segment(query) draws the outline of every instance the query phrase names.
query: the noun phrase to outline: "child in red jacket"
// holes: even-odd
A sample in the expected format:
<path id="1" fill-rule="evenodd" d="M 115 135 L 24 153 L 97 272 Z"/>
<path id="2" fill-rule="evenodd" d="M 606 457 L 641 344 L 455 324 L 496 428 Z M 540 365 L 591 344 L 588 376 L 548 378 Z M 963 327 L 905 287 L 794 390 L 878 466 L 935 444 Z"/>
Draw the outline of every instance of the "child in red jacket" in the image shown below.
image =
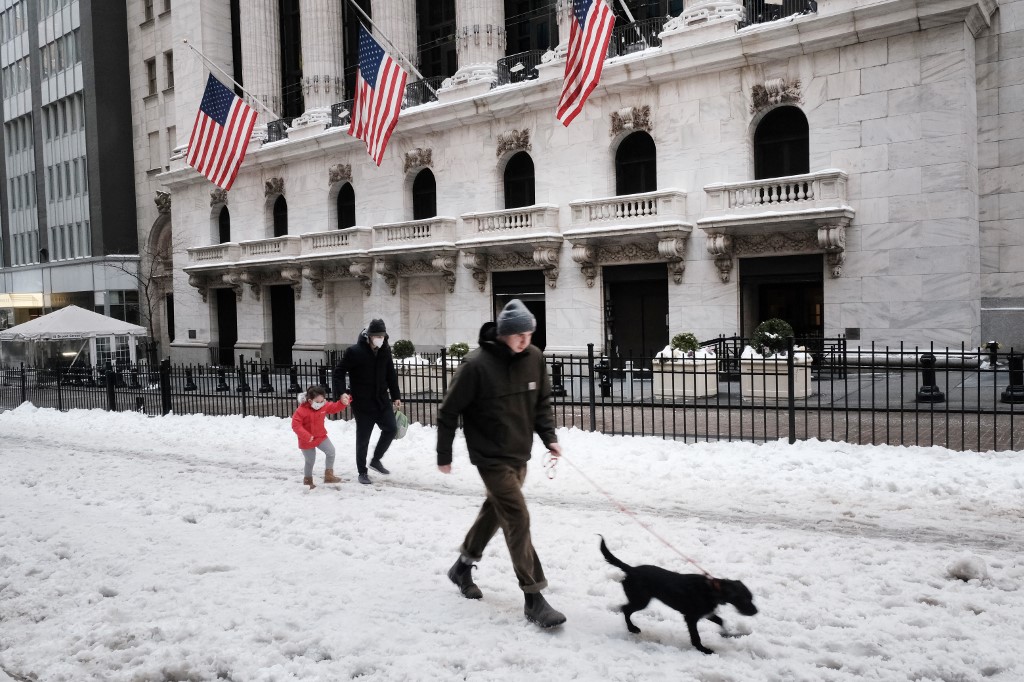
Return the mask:
<path id="1" fill-rule="evenodd" d="M 326 401 L 326 390 L 323 386 L 311 385 L 305 393 L 299 395 L 299 405 L 292 416 L 292 430 L 297 434 L 299 447 L 305 459 L 304 476 L 303 484 L 315 489 L 312 476 L 317 447 L 326 454 L 324 483 L 338 483 L 342 480 L 334 475 L 333 466 L 335 455 L 335 449 L 328 437 L 325 426 L 326 415 L 337 413 L 348 407 L 350 400 L 349 395 L 343 395 L 340 401 Z"/>

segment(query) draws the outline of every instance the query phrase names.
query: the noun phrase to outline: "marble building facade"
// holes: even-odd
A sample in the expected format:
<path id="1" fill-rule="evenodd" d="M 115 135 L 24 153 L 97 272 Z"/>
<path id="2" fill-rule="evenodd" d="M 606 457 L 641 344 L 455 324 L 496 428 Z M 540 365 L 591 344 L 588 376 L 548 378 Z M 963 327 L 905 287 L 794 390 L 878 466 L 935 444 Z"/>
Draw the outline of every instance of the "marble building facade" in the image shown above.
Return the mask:
<path id="1" fill-rule="evenodd" d="M 1024 348 L 1024 0 L 828 0 L 809 13 L 749 24 L 743 1 L 694 0 L 660 27 L 659 45 L 607 59 L 600 84 L 575 122 L 566 129 L 553 117 L 564 67 L 565 39 L 550 47 L 532 80 L 494 86 L 497 62 L 506 55 L 502 0 L 455 0 L 458 69 L 445 80 L 436 100 L 404 110 L 379 169 L 344 125 L 331 125 L 330 106 L 344 101 L 340 9 L 329 0 L 301 0 L 304 109 L 282 140 L 269 141 L 264 114 L 232 191 L 220 192 L 181 159 L 208 70 L 198 59 L 174 52 L 175 94 L 168 111 L 178 141 L 167 169 L 152 178 L 169 200 L 166 219 L 173 230 L 174 361 L 209 362 L 232 322 L 230 354 L 282 358 L 315 359 L 349 344 L 372 316 L 386 319 L 392 339 L 407 338 L 426 351 L 461 340 L 474 345 L 480 324 L 519 286 L 541 308 L 546 353 L 581 353 L 593 342 L 598 353 L 649 352 L 682 330 L 704 338 L 749 331 L 766 310 L 796 298 L 808 305 L 808 325 L 825 337 L 850 334 L 850 345 L 979 345 L 991 339 Z M 274 46 L 278 0 L 253 0 L 239 5 L 243 85 L 272 107 L 282 81 Z M 229 3 L 175 1 L 169 30 L 175 45 L 185 38 L 231 74 Z M 804 172 L 779 176 L 759 169 L 777 148 L 756 149 L 760 126 L 780 112 L 806 122 Z M 379 28 L 407 54 L 415 53 L 415 0 L 370 2 Z M 656 149 L 656 186 L 632 194 L 620 151 L 640 135 Z M 533 163 L 531 203 L 508 209 L 508 163 L 524 151 Z M 419 183 L 427 169 L 435 185 L 433 215 L 417 218 Z M 570 2 L 555 2 L 559 35 L 567 37 Z M 341 192 L 354 194 L 354 225 L 342 219 Z M 221 229 L 225 207 L 230 216 L 230 240 Z"/>

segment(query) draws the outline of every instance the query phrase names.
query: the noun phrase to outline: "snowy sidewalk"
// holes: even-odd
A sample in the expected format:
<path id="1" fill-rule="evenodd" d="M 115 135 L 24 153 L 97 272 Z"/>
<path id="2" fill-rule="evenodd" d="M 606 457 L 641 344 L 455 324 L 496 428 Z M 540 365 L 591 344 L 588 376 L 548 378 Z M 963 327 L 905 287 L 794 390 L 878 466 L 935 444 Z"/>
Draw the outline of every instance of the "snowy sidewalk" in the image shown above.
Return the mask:
<path id="1" fill-rule="evenodd" d="M 593 680 L 1021 680 L 1024 676 L 1016 645 L 1024 639 L 1024 569 L 1020 525 L 1024 510 L 1024 459 L 1020 453 L 960 454 L 938 449 L 851 446 L 833 443 L 698 445 L 560 430 L 567 457 L 681 550 L 718 576 L 744 580 L 761 612 L 751 619 L 723 606 L 725 623 L 748 636 L 724 640 L 710 622 L 701 624 L 703 641 L 719 655 L 706 657 L 691 648 L 681 616 L 657 603 L 633 617 L 644 633 L 630 636 L 615 609 L 623 600 L 618 571 L 604 563 L 597 550 L 598 532 L 627 564 L 653 563 L 685 573 L 695 570 L 614 507 L 565 462 L 549 481 L 536 457 L 527 485 L 536 544 L 552 585 L 545 595 L 570 619 L 560 631 L 546 633 L 526 623 L 503 541 L 496 536 L 474 577 L 486 596 L 480 603 L 462 599 L 444 575 L 481 501 L 482 487 L 458 438 L 454 475 L 445 477 L 434 468 L 434 429 L 414 425 L 385 458 L 394 473 L 367 487 L 352 482 L 303 491 L 300 460 L 286 419 L 178 416 L 154 419 L 131 413 L 39 410 L 24 406 L 0 416 L 0 669 L 16 679 L 63 680 L 327 680 L 568 679 Z M 339 474 L 353 479 L 354 426 L 330 421 Z M 949 577 L 948 565 L 985 565 L 988 578 L 966 582 Z"/>

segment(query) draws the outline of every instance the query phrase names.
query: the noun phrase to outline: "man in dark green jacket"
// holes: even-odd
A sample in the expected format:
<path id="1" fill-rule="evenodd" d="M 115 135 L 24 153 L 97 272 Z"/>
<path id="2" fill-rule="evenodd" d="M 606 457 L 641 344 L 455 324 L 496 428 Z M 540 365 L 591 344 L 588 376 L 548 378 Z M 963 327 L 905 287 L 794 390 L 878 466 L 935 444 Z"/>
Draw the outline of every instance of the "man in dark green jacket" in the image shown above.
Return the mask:
<path id="1" fill-rule="evenodd" d="M 481 599 L 482 593 L 472 580 L 471 569 L 481 558 L 486 545 L 500 527 L 503 531 L 519 584 L 525 595 L 524 613 L 528 619 L 545 628 L 565 623 L 565 616 L 550 606 L 540 592 L 548 585 L 541 564 L 532 544 L 529 514 L 522 491 L 533 444 L 533 433 L 537 433 L 553 458 L 560 456 L 551 406 L 551 384 L 542 352 L 530 343 L 537 321 L 520 300 L 514 299 L 505 306 L 496 323 L 487 323 L 481 329 L 478 348 L 469 354 L 458 370 L 439 409 L 437 455 L 438 469 L 446 474 L 451 472 L 452 446 L 460 414 L 471 462 L 477 467 L 488 494 L 460 549 L 460 556 L 447 574 L 466 598 Z"/>

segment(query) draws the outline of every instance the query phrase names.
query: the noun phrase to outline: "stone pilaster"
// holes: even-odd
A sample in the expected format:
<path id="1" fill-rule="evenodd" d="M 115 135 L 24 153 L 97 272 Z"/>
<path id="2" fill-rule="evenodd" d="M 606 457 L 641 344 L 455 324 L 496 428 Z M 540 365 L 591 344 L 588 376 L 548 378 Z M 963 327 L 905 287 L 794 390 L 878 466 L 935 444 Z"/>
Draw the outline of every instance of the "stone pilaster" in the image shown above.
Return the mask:
<path id="1" fill-rule="evenodd" d="M 478 85 L 488 90 L 497 76 L 497 61 L 505 56 L 505 47 L 506 43 L 504 13 L 504 4 L 502 0 L 456 0 L 456 40 L 459 68 L 446 87 L 454 87 Z"/>
<path id="2" fill-rule="evenodd" d="M 378 30 L 374 30 L 374 36 L 394 59 L 401 61 L 390 45 L 380 35 L 381 30 L 405 57 L 418 67 L 416 4 L 415 0 L 371 0 L 372 18 Z M 402 67 L 408 72 L 409 83 L 419 79 L 409 70 L 407 64 L 402 63 Z"/>
<path id="3" fill-rule="evenodd" d="M 330 120 L 330 105 L 343 100 L 343 72 L 342 25 L 341 4 L 334 0 L 300 0 L 301 35 L 305 112 L 295 123 L 299 125 L 315 123 L 325 124 Z"/>
<path id="4" fill-rule="evenodd" d="M 242 56 L 243 85 L 245 89 L 275 113 L 280 116 L 282 81 L 280 62 L 280 25 L 277 0 L 247 0 L 240 3 L 240 24 Z M 266 139 L 266 124 L 271 120 L 268 113 L 260 105 L 253 104 L 259 114 L 254 135 Z"/>

